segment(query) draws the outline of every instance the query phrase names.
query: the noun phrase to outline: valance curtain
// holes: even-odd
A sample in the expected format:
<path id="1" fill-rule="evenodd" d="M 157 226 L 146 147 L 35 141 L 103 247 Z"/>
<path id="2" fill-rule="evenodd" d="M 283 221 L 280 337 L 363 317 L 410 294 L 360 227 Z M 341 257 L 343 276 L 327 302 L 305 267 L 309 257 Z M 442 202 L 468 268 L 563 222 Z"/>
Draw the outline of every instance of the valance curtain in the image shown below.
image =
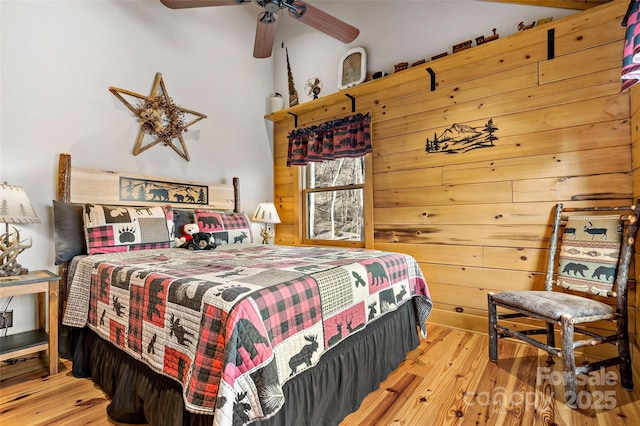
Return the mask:
<path id="1" fill-rule="evenodd" d="M 334 120 L 315 126 L 293 130 L 288 136 L 289 142 L 288 151 L 287 166 L 296 165 L 306 165 L 310 162 L 320 162 L 339 158 L 363 156 L 368 153 L 372 152 L 370 130 L 371 117 L 369 113 L 365 114 L 358 114 Z"/>
<path id="2" fill-rule="evenodd" d="M 623 52 L 622 79 L 621 92 L 631 87 L 640 80 L 640 24 L 639 20 L 640 12 L 640 0 L 631 0 L 626 14 L 621 24 L 627 27 Z"/>

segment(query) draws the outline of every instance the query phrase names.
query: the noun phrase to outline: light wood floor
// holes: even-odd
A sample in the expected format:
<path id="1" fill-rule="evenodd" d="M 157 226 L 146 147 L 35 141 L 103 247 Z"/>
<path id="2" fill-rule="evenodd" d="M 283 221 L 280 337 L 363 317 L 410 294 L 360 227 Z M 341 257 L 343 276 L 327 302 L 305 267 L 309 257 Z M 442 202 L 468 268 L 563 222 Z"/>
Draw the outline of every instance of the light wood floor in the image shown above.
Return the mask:
<path id="1" fill-rule="evenodd" d="M 596 375 L 580 389 L 579 410 L 571 410 L 565 404 L 559 362 L 547 369 L 545 353 L 526 345 L 504 341 L 500 343 L 500 360 L 497 364 L 489 363 L 487 353 L 488 336 L 429 324 L 429 335 L 379 387 L 364 400 L 359 410 L 346 418 L 342 425 L 527 425 L 640 425 L 640 378 L 634 377 L 636 385 L 634 392 L 625 391 L 619 384 L 617 367 L 609 368 L 606 375 Z M 60 374 L 47 378 L 44 368 L 32 370 L 38 359 L 0 368 L 0 426 L 57 425 L 121 425 L 109 420 L 105 410 L 109 400 L 89 379 L 77 379 L 71 376 L 69 361 L 60 362 Z"/>

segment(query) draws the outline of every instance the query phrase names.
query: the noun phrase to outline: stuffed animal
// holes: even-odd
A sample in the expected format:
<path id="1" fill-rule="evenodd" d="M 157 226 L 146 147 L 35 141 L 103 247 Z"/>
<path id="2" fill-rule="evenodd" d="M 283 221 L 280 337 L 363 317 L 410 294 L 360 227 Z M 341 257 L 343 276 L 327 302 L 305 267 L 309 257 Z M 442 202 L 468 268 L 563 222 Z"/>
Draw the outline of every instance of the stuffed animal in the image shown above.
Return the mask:
<path id="1" fill-rule="evenodd" d="M 200 230 L 198 225 L 195 223 L 184 224 L 182 232 L 182 236 L 178 238 L 175 238 L 175 246 L 179 248 L 182 247 L 187 247 L 193 238 L 193 235 L 197 234 Z"/>
<path id="2" fill-rule="evenodd" d="M 193 234 L 191 240 L 187 243 L 186 247 L 191 250 L 208 250 L 215 249 L 217 246 L 213 240 L 212 242 L 212 237 L 210 233 L 204 232 L 198 232 Z"/>

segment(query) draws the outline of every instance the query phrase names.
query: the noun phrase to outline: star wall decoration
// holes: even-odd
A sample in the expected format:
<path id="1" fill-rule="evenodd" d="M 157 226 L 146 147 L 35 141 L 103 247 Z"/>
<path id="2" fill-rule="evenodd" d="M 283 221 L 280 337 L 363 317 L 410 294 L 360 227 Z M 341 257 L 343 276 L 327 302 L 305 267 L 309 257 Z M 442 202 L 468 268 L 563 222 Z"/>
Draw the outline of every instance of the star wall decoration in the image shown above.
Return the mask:
<path id="1" fill-rule="evenodd" d="M 146 96 L 120 88 L 109 87 L 109 91 L 115 96 L 137 117 L 140 124 L 140 129 L 133 152 L 134 157 L 155 145 L 162 144 L 171 148 L 187 161 L 191 160 L 182 134 L 187 131 L 188 127 L 207 117 L 201 113 L 183 108 L 175 104 L 168 94 L 161 73 L 157 72 L 150 96 Z M 142 145 L 146 133 L 155 139 L 144 145 Z M 137 105 L 131 104 L 123 95 L 138 99 Z M 188 114 L 195 117 L 191 122 L 186 122 L 185 118 Z M 179 145 L 174 141 L 179 140 Z"/>

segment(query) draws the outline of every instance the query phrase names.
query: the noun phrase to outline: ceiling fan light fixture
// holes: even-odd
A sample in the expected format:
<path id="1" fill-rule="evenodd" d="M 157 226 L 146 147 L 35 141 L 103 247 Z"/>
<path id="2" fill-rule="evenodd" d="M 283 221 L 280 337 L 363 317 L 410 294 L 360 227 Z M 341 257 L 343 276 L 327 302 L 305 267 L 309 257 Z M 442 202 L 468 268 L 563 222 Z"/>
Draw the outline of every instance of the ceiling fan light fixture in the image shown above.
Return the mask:
<path id="1" fill-rule="evenodd" d="M 277 22 L 276 15 L 270 12 L 266 11 L 259 15 L 259 22 L 263 24 L 273 24 Z"/>

